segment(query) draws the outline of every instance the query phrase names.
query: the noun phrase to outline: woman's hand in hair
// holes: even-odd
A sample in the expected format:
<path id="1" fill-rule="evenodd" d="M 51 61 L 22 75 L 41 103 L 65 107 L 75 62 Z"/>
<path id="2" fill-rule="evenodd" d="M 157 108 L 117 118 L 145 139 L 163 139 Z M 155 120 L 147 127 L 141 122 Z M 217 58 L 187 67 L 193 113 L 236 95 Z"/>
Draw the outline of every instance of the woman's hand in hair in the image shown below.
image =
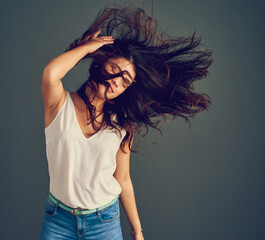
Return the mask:
<path id="1" fill-rule="evenodd" d="M 97 30 L 99 31 L 96 31 L 88 41 L 84 40 L 82 40 L 86 42 L 82 44 L 88 46 L 89 46 L 88 53 L 92 53 L 96 51 L 98 49 L 104 45 L 109 44 L 113 44 L 114 40 L 115 39 L 111 36 L 102 36 L 98 37 L 98 34 L 99 36 L 101 30 Z M 86 38 L 87 40 L 90 36 Z"/>

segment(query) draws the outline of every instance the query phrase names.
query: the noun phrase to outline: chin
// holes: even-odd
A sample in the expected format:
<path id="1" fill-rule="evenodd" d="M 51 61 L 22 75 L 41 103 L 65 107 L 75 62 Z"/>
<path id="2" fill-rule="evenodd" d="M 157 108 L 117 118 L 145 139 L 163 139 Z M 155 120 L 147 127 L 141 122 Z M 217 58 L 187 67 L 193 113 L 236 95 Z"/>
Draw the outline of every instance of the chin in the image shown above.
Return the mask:
<path id="1" fill-rule="evenodd" d="M 116 95 L 112 96 L 114 95 L 107 94 L 107 95 L 109 99 L 113 99 L 117 97 Z"/>

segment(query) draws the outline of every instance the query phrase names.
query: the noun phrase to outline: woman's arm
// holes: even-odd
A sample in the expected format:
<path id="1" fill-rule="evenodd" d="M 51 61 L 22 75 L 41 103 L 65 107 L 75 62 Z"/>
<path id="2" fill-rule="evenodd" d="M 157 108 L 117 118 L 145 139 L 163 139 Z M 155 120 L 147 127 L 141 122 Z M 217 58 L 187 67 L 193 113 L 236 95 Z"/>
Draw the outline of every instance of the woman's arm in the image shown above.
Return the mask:
<path id="1" fill-rule="evenodd" d="M 49 62 L 46 66 L 44 70 L 46 72 L 54 79 L 62 79 L 66 74 L 69 71 L 84 57 L 88 54 L 93 52 L 95 51 L 102 46 L 106 44 L 112 44 L 114 40 L 112 36 L 104 36 L 97 38 L 100 32 L 100 30 L 98 30 L 92 37 L 90 40 L 77 47 L 62 54 L 56 57 Z M 86 39 L 82 40 L 86 42 Z M 87 40 L 89 37 L 88 35 Z"/>
<path id="2" fill-rule="evenodd" d="M 144 240 L 143 236 L 141 232 L 141 225 L 137 209 L 136 203 L 133 186 L 130 176 L 130 167 L 129 169 L 130 161 L 129 138 L 128 139 L 126 143 L 125 141 L 125 145 L 124 149 L 127 153 L 127 154 L 122 152 L 121 147 L 118 151 L 116 157 L 116 161 L 117 163 L 115 172 L 113 176 L 115 177 L 115 178 L 119 183 L 122 189 L 122 191 L 120 195 L 121 202 L 129 223 L 131 227 L 132 232 L 137 234 L 132 238 L 135 239 L 140 240 Z M 132 139 L 131 144 L 132 146 L 133 140 L 133 139 Z"/>
<path id="3" fill-rule="evenodd" d="M 65 76 L 67 72 L 71 70 L 76 64 L 79 61 L 85 56 L 89 53 L 90 48 L 89 45 L 84 45 L 79 46 L 52 59 L 46 66 L 44 70 L 45 71 L 49 73 L 50 76 L 51 74 L 53 79 L 61 79 Z"/>
<path id="4" fill-rule="evenodd" d="M 137 232 L 141 233 L 142 238 L 136 238 L 137 236 L 137 234 L 134 237 L 134 239 L 144 239 L 142 235 L 141 230 L 142 229 L 138 213 L 136 203 L 133 186 L 131 179 L 130 178 L 125 181 L 119 183 L 122 189 L 122 191 L 120 195 L 121 202 L 124 210 L 125 212 L 133 233 L 139 233 Z"/>
<path id="5" fill-rule="evenodd" d="M 89 41 L 86 40 L 90 37 L 88 36 L 81 42 L 86 42 L 79 46 L 60 55 L 51 60 L 46 66 L 43 71 L 42 78 L 41 89 L 43 97 L 44 103 L 45 111 L 52 111 L 59 103 L 63 98 L 63 103 L 66 96 L 66 94 L 62 84 L 61 80 L 66 74 L 70 70 L 86 55 L 95 51 L 99 48 L 105 44 L 110 44 L 114 42 L 112 36 L 105 36 L 97 38 L 100 31 L 99 29 L 92 37 Z"/>

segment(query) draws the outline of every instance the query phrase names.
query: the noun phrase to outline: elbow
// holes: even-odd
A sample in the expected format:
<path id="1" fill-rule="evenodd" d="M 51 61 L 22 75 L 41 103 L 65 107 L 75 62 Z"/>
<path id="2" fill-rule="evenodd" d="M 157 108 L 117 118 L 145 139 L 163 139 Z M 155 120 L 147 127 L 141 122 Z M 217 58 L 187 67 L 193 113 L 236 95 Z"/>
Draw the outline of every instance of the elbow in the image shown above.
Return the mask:
<path id="1" fill-rule="evenodd" d="M 128 175 L 121 177 L 118 178 L 117 176 L 116 178 L 114 174 L 115 179 L 119 182 L 117 183 L 121 184 L 126 183 L 131 181 L 131 179 L 130 175 Z"/>
<path id="2" fill-rule="evenodd" d="M 58 79 L 57 75 L 58 77 L 58 75 L 54 69 L 51 69 L 47 67 L 45 67 L 42 73 L 42 83 L 53 81 L 59 80 Z"/>

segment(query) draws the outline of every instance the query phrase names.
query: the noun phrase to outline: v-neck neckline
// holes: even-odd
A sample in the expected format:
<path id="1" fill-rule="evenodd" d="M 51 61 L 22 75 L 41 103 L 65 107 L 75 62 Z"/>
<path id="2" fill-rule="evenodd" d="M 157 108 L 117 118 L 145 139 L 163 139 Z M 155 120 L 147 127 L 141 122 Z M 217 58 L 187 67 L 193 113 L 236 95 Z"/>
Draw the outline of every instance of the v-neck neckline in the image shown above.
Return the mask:
<path id="1" fill-rule="evenodd" d="M 82 130 L 78 121 L 78 120 L 77 116 L 76 111 L 73 100 L 69 91 L 68 93 L 71 100 L 72 106 L 74 111 L 74 115 L 76 116 L 74 116 L 76 123 L 77 127 L 79 130 L 79 132 L 84 140 L 87 141 L 96 136 L 102 129 L 101 129 L 97 132 L 95 133 L 91 136 L 87 138 L 82 131 Z"/>

